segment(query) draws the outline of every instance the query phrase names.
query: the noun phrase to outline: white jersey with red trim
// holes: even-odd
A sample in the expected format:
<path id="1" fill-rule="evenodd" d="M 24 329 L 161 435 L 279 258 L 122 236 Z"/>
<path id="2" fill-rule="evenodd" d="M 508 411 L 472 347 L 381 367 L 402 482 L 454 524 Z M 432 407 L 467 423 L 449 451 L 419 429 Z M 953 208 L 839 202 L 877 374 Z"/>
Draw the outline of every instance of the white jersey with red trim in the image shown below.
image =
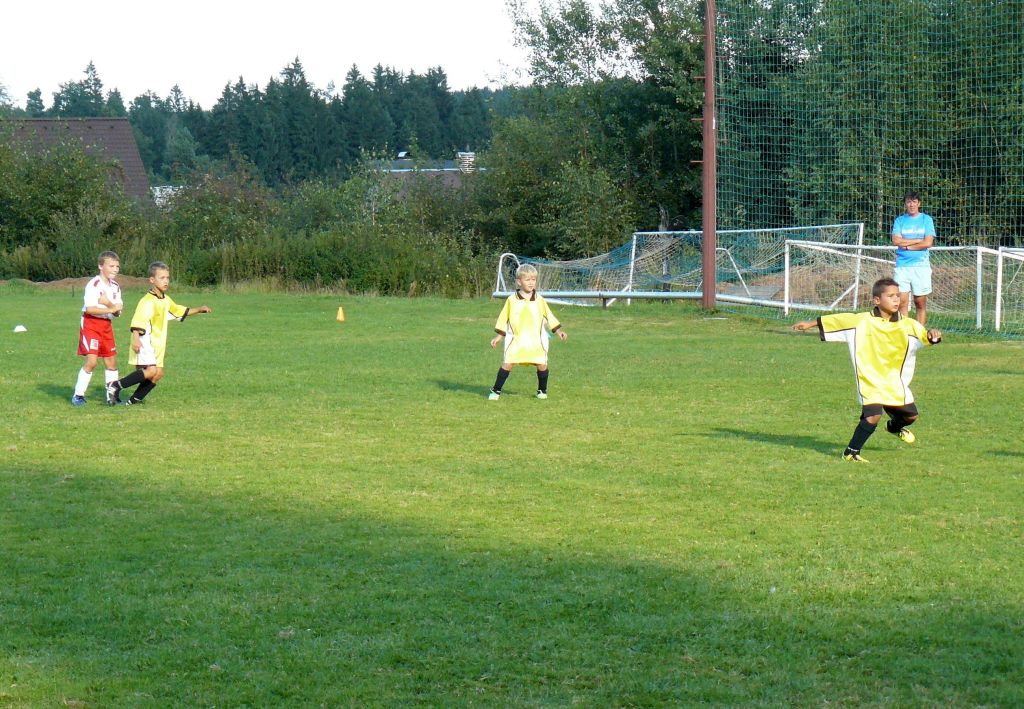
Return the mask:
<path id="1" fill-rule="evenodd" d="M 97 275 L 88 282 L 85 288 L 84 295 L 84 302 L 82 310 L 83 315 L 88 307 L 101 307 L 99 300 L 104 293 L 112 303 L 121 303 L 122 299 L 121 290 L 119 284 L 115 281 L 111 279 L 105 283 L 101 276 Z M 115 316 L 109 313 L 101 315 L 91 315 L 88 317 L 93 317 L 112 320 Z"/>

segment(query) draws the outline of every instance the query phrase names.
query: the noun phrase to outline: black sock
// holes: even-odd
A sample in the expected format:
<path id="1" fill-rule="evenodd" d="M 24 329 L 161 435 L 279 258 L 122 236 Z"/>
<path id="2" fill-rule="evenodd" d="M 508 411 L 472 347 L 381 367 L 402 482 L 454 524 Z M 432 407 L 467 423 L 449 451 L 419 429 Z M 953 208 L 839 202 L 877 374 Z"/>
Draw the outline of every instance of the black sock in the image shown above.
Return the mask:
<path id="1" fill-rule="evenodd" d="M 134 393 L 130 398 L 131 401 L 135 403 L 140 402 L 155 388 L 156 384 L 148 380 L 144 380 L 138 387 Z"/>
<path id="2" fill-rule="evenodd" d="M 865 419 L 861 419 L 857 426 L 849 443 L 846 452 L 848 454 L 860 452 L 866 442 L 875 431 L 878 424 L 870 424 Z"/>
<path id="3" fill-rule="evenodd" d="M 538 383 L 538 391 L 546 393 L 547 389 L 548 383 L 549 370 L 542 370 L 544 371 L 538 369 L 537 373 Z"/>
<path id="4" fill-rule="evenodd" d="M 494 386 L 492 387 L 492 391 L 500 393 L 511 371 L 503 368 L 499 368 L 496 378 Z"/>
<path id="5" fill-rule="evenodd" d="M 908 427 L 914 422 L 902 417 L 892 417 L 887 423 L 887 431 L 892 434 L 898 434 L 900 430 Z"/>
<path id="6" fill-rule="evenodd" d="M 118 380 L 117 385 L 119 390 L 125 389 L 145 381 L 144 370 L 138 369 Z"/>

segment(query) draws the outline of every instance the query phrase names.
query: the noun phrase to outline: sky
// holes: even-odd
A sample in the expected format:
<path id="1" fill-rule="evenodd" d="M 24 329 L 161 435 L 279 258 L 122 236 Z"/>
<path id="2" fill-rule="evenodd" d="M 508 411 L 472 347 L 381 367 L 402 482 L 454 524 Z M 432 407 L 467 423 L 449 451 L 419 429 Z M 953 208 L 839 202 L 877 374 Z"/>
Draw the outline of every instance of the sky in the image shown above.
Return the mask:
<path id="1" fill-rule="evenodd" d="M 0 80 L 14 105 L 24 107 L 27 93 L 38 88 L 48 109 L 60 84 L 84 79 L 86 65 L 92 60 L 106 91 L 118 88 L 126 105 L 148 89 L 165 98 L 176 83 L 188 98 L 210 110 L 226 85 L 244 77 L 247 84 L 264 85 L 298 56 L 309 81 L 322 90 L 332 81 L 339 89 L 353 63 L 367 76 L 378 63 L 406 73 L 440 66 L 446 71 L 450 89 L 463 89 L 525 82 L 526 50 L 514 46 L 512 25 L 504 0 L 287 0 L 283 1 L 181 0 L 166 3 L 114 0 L 98 3 L 55 1 L 6 3 L 0 18 Z"/>

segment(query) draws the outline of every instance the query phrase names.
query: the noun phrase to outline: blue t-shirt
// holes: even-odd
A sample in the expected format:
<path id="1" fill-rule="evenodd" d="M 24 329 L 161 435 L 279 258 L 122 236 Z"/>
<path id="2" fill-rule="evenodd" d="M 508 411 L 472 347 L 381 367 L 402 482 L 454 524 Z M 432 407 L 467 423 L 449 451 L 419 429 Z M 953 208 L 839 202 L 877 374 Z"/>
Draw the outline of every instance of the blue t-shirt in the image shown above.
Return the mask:
<path id="1" fill-rule="evenodd" d="M 930 236 L 934 237 L 936 233 L 932 218 L 923 212 L 919 212 L 914 218 L 905 213 L 897 218 L 893 225 L 891 233 L 909 240 L 920 240 Z M 930 266 L 928 250 L 910 250 L 898 246 L 896 253 L 896 267 Z"/>

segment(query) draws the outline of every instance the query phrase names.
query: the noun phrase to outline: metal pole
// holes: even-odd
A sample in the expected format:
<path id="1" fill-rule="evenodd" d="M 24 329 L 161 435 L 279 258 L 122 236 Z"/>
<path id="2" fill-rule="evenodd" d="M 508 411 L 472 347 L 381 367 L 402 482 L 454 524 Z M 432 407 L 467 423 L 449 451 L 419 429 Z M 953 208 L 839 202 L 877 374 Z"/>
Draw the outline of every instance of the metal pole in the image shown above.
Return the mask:
<path id="1" fill-rule="evenodd" d="M 790 271 L 791 267 L 790 254 L 790 240 L 786 239 L 784 249 L 784 288 L 783 311 L 785 316 L 788 316 L 790 312 Z"/>
<path id="2" fill-rule="evenodd" d="M 705 61 L 704 84 L 702 177 L 702 265 L 703 277 L 702 306 L 709 311 L 714 309 L 717 286 L 716 279 L 717 222 L 716 215 L 716 152 L 715 81 L 715 31 L 716 9 L 715 0 L 705 0 Z"/>
<path id="3" fill-rule="evenodd" d="M 976 328 L 981 330 L 983 322 L 983 285 L 982 281 L 983 277 L 983 253 L 981 249 L 977 249 L 976 254 Z"/>
<path id="4" fill-rule="evenodd" d="M 1003 280 L 1004 254 L 1002 246 L 1000 247 L 997 258 L 997 272 L 995 302 L 995 330 L 999 331 L 1001 327 L 1002 292 Z"/>
<path id="5" fill-rule="evenodd" d="M 635 267 L 635 258 L 637 246 L 637 234 L 634 232 L 632 239 L 630 255 L 630 264 L 628 280 L 626 287 L 627 292 L 632 290 Z M 631 298 L 627 298 L 627 305 L 631 305 Z"/>
<path id="6" fill-rule="evenodd" d="M 853 310 L 858 309 L 860 281 L 862 258 L 863 253 L 861 248 L 857 248 L 857 259 L 855 269 L 855 275 L 853 297 Z M 858 247 L 863 247 L 864 228 L 864 224 L 861 222 L 858 232 Z"/>

